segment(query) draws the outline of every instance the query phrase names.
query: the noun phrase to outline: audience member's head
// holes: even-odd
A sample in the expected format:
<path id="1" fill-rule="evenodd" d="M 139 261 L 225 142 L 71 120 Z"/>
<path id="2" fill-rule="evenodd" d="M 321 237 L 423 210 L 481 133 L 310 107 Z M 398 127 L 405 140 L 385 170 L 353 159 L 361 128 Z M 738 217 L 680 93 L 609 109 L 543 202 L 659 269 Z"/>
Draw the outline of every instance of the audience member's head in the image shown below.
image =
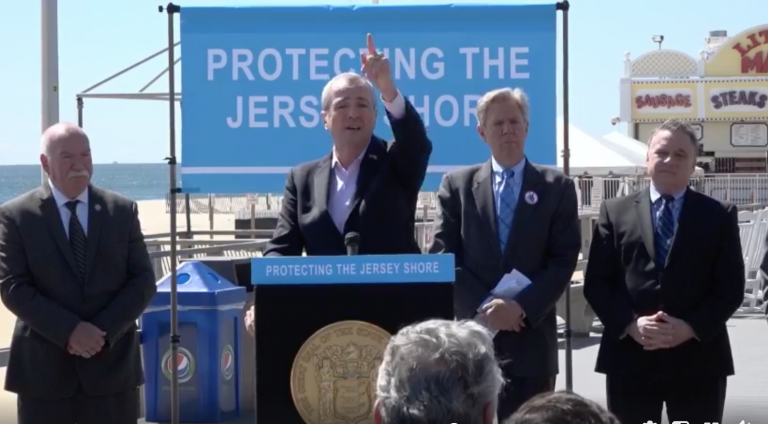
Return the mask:
<path id="1" fill-rule="evenodd" d="M 486 329 L 472 321 L 430 320 L 403 328 L 390 341 L 378 374 L 375 422 L 379 424 L 493 424 L 496 419 L 497 399 L 503 383 L 501 371 L 495 357 L 492 336 Z"/>
<path id="2" fill-rule="evenodd" d="M 539 395 L 531 399 L 520 407 L 504 424 L 620 424 L 619 420 L 611 413 L 595 402 L 584 398 L 576 394 L 564 392 L 547 393 Z"/>

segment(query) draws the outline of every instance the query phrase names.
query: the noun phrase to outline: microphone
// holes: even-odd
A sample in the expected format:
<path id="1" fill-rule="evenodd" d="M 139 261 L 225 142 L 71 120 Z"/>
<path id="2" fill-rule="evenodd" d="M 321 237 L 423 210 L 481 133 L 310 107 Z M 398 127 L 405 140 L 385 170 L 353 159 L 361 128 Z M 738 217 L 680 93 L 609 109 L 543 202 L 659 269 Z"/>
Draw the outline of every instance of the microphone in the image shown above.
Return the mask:
<path id="1" fill-rule="evenodd" d="M 360 237 L 359 233 L 355 232 L 350 232 L 345 235 L 344 241 L 347 251 L 347 255 L 351 256 L 352 255 L 358 255 L 358 250 L 360 241 Z"/>

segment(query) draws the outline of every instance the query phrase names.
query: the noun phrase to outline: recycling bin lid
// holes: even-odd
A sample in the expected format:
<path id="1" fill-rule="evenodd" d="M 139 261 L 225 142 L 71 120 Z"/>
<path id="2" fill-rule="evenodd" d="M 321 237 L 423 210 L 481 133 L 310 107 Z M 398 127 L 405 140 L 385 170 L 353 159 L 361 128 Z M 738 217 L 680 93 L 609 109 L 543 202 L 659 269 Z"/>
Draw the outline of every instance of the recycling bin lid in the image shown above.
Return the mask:
<path id="1" fill-rule="evenodd" d="M 243 306 L 247 300 L 246 288 L 235 285 L 202 263 L 194 261 L 180 263 L 177 268 L 177 292 L 178 306 L 183 307 L 212 308 L 221 308 L 229 306 Z M 171 306 L 171 289 L 172 279 L 170 273 L 157 282 L 157 292 L 150 304 L 150 309 L 154 309 Z"/>

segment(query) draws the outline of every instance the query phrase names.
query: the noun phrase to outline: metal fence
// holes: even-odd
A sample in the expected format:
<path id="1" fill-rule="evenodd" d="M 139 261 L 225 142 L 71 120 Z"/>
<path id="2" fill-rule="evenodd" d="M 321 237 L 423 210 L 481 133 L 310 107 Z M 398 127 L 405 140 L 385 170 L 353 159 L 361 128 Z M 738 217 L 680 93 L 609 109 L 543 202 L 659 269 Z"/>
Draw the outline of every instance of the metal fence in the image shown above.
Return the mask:
<path id="1" fill-rule="evenodd" d="M 740 205 L 768 203 L 768 174 L 714 174 L 691 179 L 690 186 L 695 190 L 717 199 L 734 203 Z M 255 211 L 263 212 L 279 210 L 282 196 L 273 194 L 260 195 L 256 194 L 246 195 L 212 194 L 187 194 L 176 198 L 178 213 L 203 214 L 245 214 L 250 212 L 252 206 Z M 597 209 L 601 201 L 628 194 L 648 187 L 650 179 L 645 176 L 613 177 L 590 177 L 581 176 L 573 178 L 577 188 L 581 209 Z M 420 213 L 424 208 L 434 210 L 436 201 L 434 192 L 424 192 L 420 195 L 418 209 Z M 166 195 L 166 212 L 170 212 L 170 198 Z"/>

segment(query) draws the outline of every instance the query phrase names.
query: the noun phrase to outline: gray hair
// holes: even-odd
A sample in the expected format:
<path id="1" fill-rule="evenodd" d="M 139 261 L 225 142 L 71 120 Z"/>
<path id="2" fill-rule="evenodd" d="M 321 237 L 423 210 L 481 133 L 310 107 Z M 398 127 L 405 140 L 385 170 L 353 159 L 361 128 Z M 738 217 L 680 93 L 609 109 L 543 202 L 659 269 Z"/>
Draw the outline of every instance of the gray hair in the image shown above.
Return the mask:
<path id="1" fill-rule="evenodd" d="M 88 137 L 82 128 L 72 123 L 62 122 L 63 123 L 58 123 L 51 126 L 44 131 L 41 137 L 41 153 L 47 157 L 51 157 L 51 150 L 53 142 L 60 139 L 75 136 L 84 137 L 87 141 Z"/>
<path id="2" fill-rule="evenodd" d="M 344 82 L 348 86 L 356 87 L 363 86 L 368 87 L 371 92 L 371 97 L 374 109 L 376 108 L 376 100 L 374 88 L 370 81 L 364 77 L 352 72 L 346 72 L 335 75 L 324 87 L 321 96 L 321 105 L 323 111 L 329 111 L 332 101 L 332 95 L 338 83 Z"/>
<path id="3" fill-rule="evenodd" d="M 377 380 L 377 397 L 383 424 L 416 424 L 441 423 L 482 424 L 484 408 L 490 403 L 495 407 L 503 382 L 501 370 L 495 357 L 493 340 L 489 331 L 473 321 L 428 320 L 424 322 L 405 327 L 392 337 L 387 347 Z"/>
<path id="4" fill-rule="evenodd" d="M 489 106 L 501 100 L 511 100 L 517 104 L 524 118 L 525 122 L 529 122 L 530 108 L 527 96 L 523 90 L 519 88 L 501 88 L 489 92 L 483 95 L 478 101 L 476 109 L 476 113 L 478 121 L 481 125 L 485 125 L 485 115 Z"/>
<path id="5" fill-rule="evenodd" d="M 533 397 L 522 405 L 504 424 L 557 424 L 561 423 L 576 424 L 621 424 L 616 416 L 597 403 L 576 394 L 564 391 L 552 393 L 543 393 Z"/>
<path id="6" fill-rule="evenodd" d="M 669 131 L 670 133 L 674 133 L 678 132 L 686 136 L 690 141 L 694 147 L 695 153 L 698 149 L 698 143 L 695 131 L 691 125 L 684 121 L 676 119 L 669 119 L 653 130 L 649 138 L 648 144 L 649 146 L 654 137 L 661 131 Z"/>

